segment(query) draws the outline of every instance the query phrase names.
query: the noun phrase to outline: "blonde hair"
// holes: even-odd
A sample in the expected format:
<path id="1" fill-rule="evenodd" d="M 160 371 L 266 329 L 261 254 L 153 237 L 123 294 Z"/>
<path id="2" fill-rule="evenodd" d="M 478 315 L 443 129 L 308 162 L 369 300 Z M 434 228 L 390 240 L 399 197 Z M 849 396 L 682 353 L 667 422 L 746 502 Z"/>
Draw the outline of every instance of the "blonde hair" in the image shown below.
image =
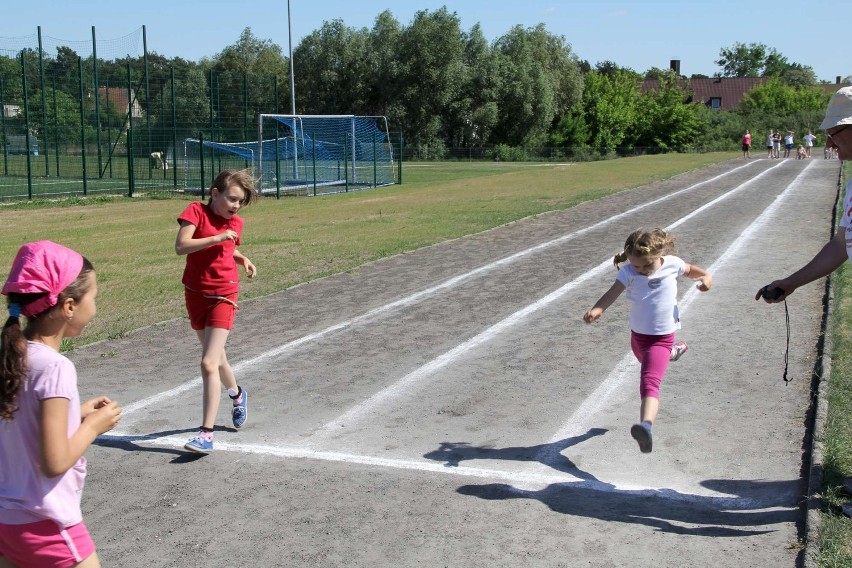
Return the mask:
<path id="1" fill-rule="evenodd" d="M 628 236 L 625 242 L 623 251 L 615 255 L 613 259 L 613 263 L 617 269 L 628 260 L 628 256 L 632 256 L 640 258 L 657 258 L 675 252 L 675 240 L 674 236 L 660 228 L 656 228 L 649 231 L 641 229 L 635 231 Z"/>
<path id="2" fill-rule="evenodd" d="M 217 176 L 210 188 L 211 196 L 208 203 L 212 201 L 212 190 L 215 188 L 220 191 L 225 191 L 230 185 L 236 185 L 244 191 L 244 197 L 241 201 L 241 206 L 247 206 L 255 202 L 258 196 L 257 190 L 255 189 L 256 181 L 250 169 L 236 170 L 230 170 L 226 169 L 221 171 Z"/>

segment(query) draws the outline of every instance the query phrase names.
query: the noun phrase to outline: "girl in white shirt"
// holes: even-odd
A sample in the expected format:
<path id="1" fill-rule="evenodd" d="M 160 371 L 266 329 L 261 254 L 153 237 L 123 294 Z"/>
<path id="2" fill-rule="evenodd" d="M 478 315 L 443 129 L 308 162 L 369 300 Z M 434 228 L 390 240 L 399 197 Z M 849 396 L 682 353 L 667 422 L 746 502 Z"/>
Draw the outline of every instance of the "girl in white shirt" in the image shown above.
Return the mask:
<path id="1" fill-rule="evenodd" d="M 712 276 L 702 268 L 687 263 L 672 254 L 674 250 L 674 237 L 660 228 L 649 231 L 639 229 L 628 236 L 623 251 L 614 257 L 614 264 L 619 270 L 615 281 L 611 287 L 584 316 L 584 321 L 589 324 L 599 319 L 607 308 L 626 290 L 630 303 L 631 349 L 641 365 L 640 380 L 640 422 L 632 426 L 631 434 L 644 454 L 652 451 L 651 429 L 659 410 L 659 386 L 671 360 L 676 360 L 688 349 L 684 342 L 675 343 L 675 331 L 681 327 L 677 303 L 677 277 L 682 275 L 698 282 L 699 291 L 708 291 L 712 285 Z"/>

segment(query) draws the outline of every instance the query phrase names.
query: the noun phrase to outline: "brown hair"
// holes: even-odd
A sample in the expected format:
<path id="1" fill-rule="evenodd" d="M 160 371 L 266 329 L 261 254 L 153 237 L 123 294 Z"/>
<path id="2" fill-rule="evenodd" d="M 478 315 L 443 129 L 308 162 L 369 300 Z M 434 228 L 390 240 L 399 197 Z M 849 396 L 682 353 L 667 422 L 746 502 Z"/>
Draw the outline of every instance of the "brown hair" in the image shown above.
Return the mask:
<path id="1" fill-rule="evenodd" d="M 21 387 L 27 376 L 27 365 L 26 361 L 27 347 L 26 339 L 32 336 L 33 330 L 38 328 L 40 320 L 57 305 L 70 298 L 76 302 L 80 301 L 90 288 L 88 274 L 94 270 L 93 265 L 84 257 L 81 271 L 75 280 L 58 295 L 57 303 L 37 314 L 28 317 L 26 330 L 22 330 L 19 316 L 9 316 L 0 333 L 0 420 L 11 420 L 18 407 L 16 400 Z M 8 303 L 24 306 L 42 297 L 47 293 L 8 293 Z"/>
<path id="2" fill-rule="evenodd" d="M 237 170 L 230 170 L 226 169 L 221 171 L 217 176 L 210 188 L 211 196 L 208 205 L 212 200 L 212 191 L 215 187 L 220 191 L 224 191 L 232 185 L 236 185 L 244 190 L 244 197 L 241 201 L 241 206 L 247 206 L 253 203 L 257 200 L 258 194 L 255 188 L 256 181 L 249 169 Z"/>
<path id="3" fill-rule="evenodd" d="M 660 257 L 675 252 L 675 241 L 674 236 L 660 228 L 656 228 L 650 231 L 647 231 L 643 229 L 637 230 L 630 234 L 626 240 L 623 251 L 614 256 L 613 263 L 617 269 L 628 260 L 628 255 L 643 258 L 651 258 Z"/>

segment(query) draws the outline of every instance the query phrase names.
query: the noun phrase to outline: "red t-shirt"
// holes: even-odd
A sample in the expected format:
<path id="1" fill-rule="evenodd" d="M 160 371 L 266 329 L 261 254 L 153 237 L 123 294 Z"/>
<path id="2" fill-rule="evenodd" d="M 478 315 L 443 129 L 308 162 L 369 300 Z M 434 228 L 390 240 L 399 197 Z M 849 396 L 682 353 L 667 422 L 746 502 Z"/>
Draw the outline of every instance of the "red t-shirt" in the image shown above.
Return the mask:
<path id="1" fill-rule="evenodd" d="M 178 223 L 185 221 L 195 226 L 192 238 L 196 239 L 218 235 L 228 229 L 237 232 L 237 241 L 229 239 L 188 255 L 182 281 L 187 288 L 207 294 L 224 295 L 239 292 L 239 273 L 234 257 L 234 251 L 239 244 L 244 223 L 240 216 L 234 215 L 229 219 L 216 215 L 208 205 L 200 202 L 193 202 L 178 216 Z"/>

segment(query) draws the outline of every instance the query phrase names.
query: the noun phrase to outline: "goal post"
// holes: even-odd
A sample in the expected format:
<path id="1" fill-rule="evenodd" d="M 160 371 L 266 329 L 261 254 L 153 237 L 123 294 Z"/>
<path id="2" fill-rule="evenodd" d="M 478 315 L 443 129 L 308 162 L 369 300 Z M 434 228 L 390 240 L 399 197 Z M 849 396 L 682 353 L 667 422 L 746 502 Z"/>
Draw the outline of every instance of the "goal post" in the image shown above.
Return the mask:
<path id="1" fill-rule="evenodd" d="M 259 188 L 262 193 L 313 195 L 320 193 L 331 193 L 394 184 L 395 180 L 394 156 L 385 116 L 330 115 L 260 114 L 258 120 L 258 135 L 254 154 L 256 175 L 260 179 Z"/>

